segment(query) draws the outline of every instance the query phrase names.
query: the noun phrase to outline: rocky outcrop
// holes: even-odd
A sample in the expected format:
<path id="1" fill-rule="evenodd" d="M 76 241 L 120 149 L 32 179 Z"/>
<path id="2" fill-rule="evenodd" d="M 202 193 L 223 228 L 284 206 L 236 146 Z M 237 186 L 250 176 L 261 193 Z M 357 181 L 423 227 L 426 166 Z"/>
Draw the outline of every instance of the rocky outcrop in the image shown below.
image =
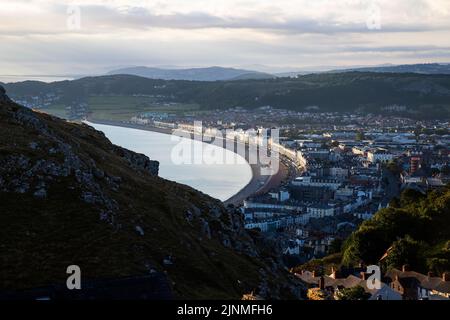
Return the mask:
<path id="1" fill-rule="evenodd" d="M 130 151 L 120 147 L 114 146 L 115 153 L 127 160 L 130 165 L 134 168 L 138 170 L 143 170 L 153 175 L 158 175 L 159 167 L 159 161 L 150 160 L 147 156 Z"/>
<path id="2" fill-rule="evenodd" d="M 6 94 L 5 90 L 1 85 L 0 87 L 0 103 L 7 103 L 11 102 L 9 98 Z"/>
<path id="3" fill-rule="evenodd" d="M 9 106 L 3 108 L 2 113 L 6 113 L 10 118 L 24 129 L 33 129 L 40 139 L 45 139 L 45 144 L 37 141 L 31 141 L 28 145 L 34 155 L 28 156 L 24 154 L 12 154 L 0 158 L 0 191 L 6 192 L 31 193 L 37 198 L 46 198 L 48 193 L 48 186 L 70 176 L 74 176 L 77 183 L 76 187 L 81 191 L 80 199 L 84 202 L 98 207 L 100 219 L 114 224 L 114 214 L 119 210 L 118 203 L 105 192 L 101 182 L 106 182 L 106 188 L 116 192 L 120 189 L 121 178 L 109 174 L 96 166 L 96 162 L 91 158 L 80 158 L 76 151 L 76 144 L 50 128 L 44 120 L 36 113 L 29 109 L 14 105 L 6 95 L 4 89 L 0 87 L 0 101 Z M 158 175 L 159 162 L 150 160 L 147 156 L 135 153 L 117 146 L 112 146 L 113 152 L 126 160 L 133 169 L 144 171 L 154 176 Z M 81 137 L 86 137 L 86 132 L 95 129 L 85 126 L 85 130 L 77 129 L 71 131 Z M 36 157 L 36 155 L 47 155 L 44 157 Z M 106 140 L 103 134 L 100 135 Z"/>

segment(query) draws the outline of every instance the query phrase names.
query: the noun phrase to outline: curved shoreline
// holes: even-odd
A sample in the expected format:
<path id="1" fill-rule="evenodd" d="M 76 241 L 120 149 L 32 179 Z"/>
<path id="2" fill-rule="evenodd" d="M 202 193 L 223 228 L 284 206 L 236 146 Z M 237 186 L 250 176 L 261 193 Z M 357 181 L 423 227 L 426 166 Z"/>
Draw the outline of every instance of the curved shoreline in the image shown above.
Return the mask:
<path id="1" fill-rule="evenodd" d="M 261 176 L 261 164 L 250 164 L 247 159 L 245 159 L 251 169 L 252 177 L 249 182 L 234 195 L 223 202 L 225 206 L 231 204 L 237 206 L 243 203 L 244 200 L 251 196 L 253 196 L 269 190 L 273 187 L 279 185 L 280 177 L 284 171 L 282 161 L 280 161 L 280 169 L 277 174 L 269 176 Z M 88 119 L 86 121 L 94 124 L 115 126 L 154 132 L 165 134 L 173 134 L 174 129 L 155 127 L 153 126 L 136 124 L 117 121 L 104 121 Z M 236 154 L 236 150 L 229 150 L 232 151 Z"/>

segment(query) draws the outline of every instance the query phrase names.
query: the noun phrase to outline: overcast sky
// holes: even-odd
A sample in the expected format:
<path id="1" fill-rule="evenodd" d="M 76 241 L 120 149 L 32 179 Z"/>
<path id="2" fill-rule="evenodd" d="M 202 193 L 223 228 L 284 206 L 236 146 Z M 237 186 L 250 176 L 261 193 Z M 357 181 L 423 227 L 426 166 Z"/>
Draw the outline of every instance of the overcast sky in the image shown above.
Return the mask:
<path id="1" fill-rule="evenodd" d="M 328 66 L 372 65 L 389 63 L 450 62 L 450 0 L 128 0 L 93 0 L 71 1 L 41 0 L 0 0 L 0 74 L 83 74 L 96 73 L 120 66 L 138 65 L 159 66 L 237 66 L 257 69 L 264 65 L 273 67 L 273 71 L 289 68 L 301 69 Z"/>

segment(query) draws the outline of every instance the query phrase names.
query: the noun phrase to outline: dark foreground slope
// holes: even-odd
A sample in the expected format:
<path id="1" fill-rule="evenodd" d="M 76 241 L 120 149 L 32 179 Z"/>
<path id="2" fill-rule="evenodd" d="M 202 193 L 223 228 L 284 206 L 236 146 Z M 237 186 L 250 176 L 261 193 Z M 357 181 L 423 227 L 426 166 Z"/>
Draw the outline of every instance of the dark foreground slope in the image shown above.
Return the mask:
<path id="1" fill-rule="evenodd" d="M 66 122 L 48 115 L 34 112 L 11 102 L 0 87 L 0 291 L 14 291 L 66 282 L 66 266 L 79 265 L 85 280 L 115 279 L 128 276 L 138 276 L 154 273 L 166 273 L 174 297 L 190 298 L 240 298 L 242 294 L 254 290 L 264 296 L 273 298 L 292 297 L 291 292 L 296 286 L 277 262 L 276 258 L 263 253 L 243 228 L 239 217 L 224 208 L 220 202 L 187 187 L 157 177 L 158 163 L 147 158 L 113 145 L 99 132 L 90 127 Z M 265 252 L 271 251 L 265 246 Z"/>

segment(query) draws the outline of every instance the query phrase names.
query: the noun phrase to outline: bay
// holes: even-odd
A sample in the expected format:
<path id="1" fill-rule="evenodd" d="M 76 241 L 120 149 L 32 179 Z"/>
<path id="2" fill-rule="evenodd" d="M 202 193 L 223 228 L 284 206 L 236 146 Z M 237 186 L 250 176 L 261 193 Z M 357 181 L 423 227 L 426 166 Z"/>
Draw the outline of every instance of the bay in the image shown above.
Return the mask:
<path id="1" fill-rule="evenodd" d="M 202 142 L 155 132 L 137 129 L 91 123 L 86 123 L 105 133 L 112 143 L 133 151 L 147 155 L 150 159 L 160 161 L 159 176 L 163 178 L 187 185 L 220 200 L 224 201 L 236 194 L 252 180 L 252 173 L 250 165 L 240 156 L 228 150 Z M 193 154 L 189 157 L 192 161 L 181 161 L 176 150 L 190 150 Z M 234 161 L 219 161 L 225 157 L 229 159 L 234 159 Z"/>

